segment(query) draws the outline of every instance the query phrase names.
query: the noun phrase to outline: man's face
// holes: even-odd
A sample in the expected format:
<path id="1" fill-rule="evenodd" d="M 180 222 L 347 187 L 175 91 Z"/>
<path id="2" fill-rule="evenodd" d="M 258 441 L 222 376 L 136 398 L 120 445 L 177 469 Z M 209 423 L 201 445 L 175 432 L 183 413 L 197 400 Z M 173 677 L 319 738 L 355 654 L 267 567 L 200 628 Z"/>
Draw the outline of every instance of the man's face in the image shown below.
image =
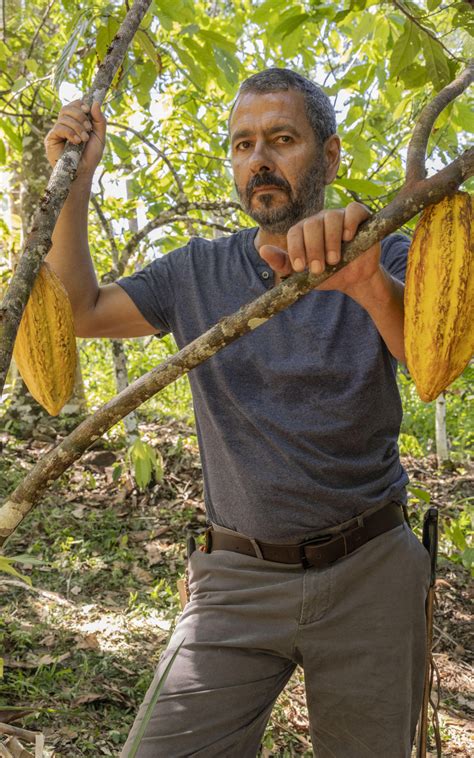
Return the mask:
<path id="1" fill-rule="evenodd" d="M 322 147 L 317 144 L 314 133 L 306 115 L 303 94 L 292 89 L 270 93 L 245 93 L 239 97 L 231 118 L 230 131 L 232 158 L 235 185 L 243 210 L 266 231 L 276 234 L 285 234 L 296 222 L 321 210 L 324 202 L 325 164 Z"/>

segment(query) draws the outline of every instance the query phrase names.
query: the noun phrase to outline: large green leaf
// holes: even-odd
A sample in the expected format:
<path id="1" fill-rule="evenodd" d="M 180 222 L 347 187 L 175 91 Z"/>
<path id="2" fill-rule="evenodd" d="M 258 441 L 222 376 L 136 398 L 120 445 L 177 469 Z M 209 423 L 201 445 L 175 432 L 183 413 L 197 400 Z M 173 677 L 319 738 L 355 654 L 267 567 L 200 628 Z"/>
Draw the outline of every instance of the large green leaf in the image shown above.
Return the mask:
<path id="1" fill-rule="evenodd" d="M 364 179 L 340 178 L 333 183 L 335 187 L 339 186 L 351 190 L 364 197 L 376 197 L 385 193 L 387 188 L 376 183 L 376 182 Z"/>
<path id="2" fill-rule="evenodd" d="M 422 33 L 421 37 L 423 52 L 426 63 L 428 74 L 435 89 L 438 90 L 450 82 L 450 72 L 447 59 L 443 50 L 440 44 L 434 40 L 426 33 Z"/>
<path id="3" fill-rule="evenodd" d="M 273 34 L 277 37 L 281 36 L 284 37 L 290 34 L 294 31 L 306 21 L 310 18 L 309 13 L 298 13 L 285 19 L 274 29 Z"/>
<path id="4" fill-rule="evenodd" d="M 415 25 L 407 20 L 404 25 L 403 32 L 397 40 L 394 45 L 390 59 L 390 72 L 392 77 L 398 76 L 401 71 L 409 66 L 414 60 L 421 50 L 421 44 L 419 31 Z"/>
<path id="5" fill-rule="evenodd" d="M 151 37 L 149 32 L 139 29 L 136 34 L 136 39 L 138 43 L 147 56 L 149 57 L 156 67 L 157 73 L 161 73 L 161 67 L 160 58 L 154 42 Z"/>

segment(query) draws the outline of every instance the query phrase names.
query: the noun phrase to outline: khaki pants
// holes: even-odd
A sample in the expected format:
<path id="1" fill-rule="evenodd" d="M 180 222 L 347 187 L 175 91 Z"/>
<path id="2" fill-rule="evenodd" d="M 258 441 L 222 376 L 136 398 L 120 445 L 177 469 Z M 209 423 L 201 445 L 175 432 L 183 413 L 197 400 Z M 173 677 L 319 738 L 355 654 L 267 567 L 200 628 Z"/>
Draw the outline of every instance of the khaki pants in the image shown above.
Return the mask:
<path id="1" fill-rule="evenodd" d="M 352 554 L 321 570 L 290 566 L 219 550 L 209 554 L 197 551 L 190 557 L 190 600 L 177 625 L 121 755 L 126 757 L 150 696 L 178 644 L 184 640 L 138 750 L 138 758 L 180 758 L 186 756 L 234 758 L 255 758 L 274 702 L 298 664 L 303 666 L 314 754 L 322 758 L 409 758 L 421 701 L 425 652 L 425 599 L 429 587 L 429 555 L 405 523 L 367 543 Z"/>

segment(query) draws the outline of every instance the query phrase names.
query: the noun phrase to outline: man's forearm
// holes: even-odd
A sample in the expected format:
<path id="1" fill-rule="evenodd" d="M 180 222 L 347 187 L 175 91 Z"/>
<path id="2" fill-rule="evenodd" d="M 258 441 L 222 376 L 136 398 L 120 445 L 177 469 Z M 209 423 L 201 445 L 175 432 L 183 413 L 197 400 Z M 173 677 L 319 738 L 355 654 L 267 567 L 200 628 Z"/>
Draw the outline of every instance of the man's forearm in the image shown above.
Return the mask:
<path id="1" fill-rule="evenodd" d="M 404 287 L 403 283 L 391 276 L 381 265 L 376 274 L 366 283 L 346 293 L 362 306 L 369 314 L 392 355 L 402 363 L 406 363 L 404 347 Z"/>
<path id="2" fill-rule="evenodd" d="M 92 178 L 79 178 L 74 181 L 56 224 L 52 239 L 53 245 L 46 258 L 48 262 L 62 281 L 68 292 L 75 319 L 81 314 L 93 307 L 98 297 L 98 284 L 90 254 L 88 242 L 88 209 Z"/>

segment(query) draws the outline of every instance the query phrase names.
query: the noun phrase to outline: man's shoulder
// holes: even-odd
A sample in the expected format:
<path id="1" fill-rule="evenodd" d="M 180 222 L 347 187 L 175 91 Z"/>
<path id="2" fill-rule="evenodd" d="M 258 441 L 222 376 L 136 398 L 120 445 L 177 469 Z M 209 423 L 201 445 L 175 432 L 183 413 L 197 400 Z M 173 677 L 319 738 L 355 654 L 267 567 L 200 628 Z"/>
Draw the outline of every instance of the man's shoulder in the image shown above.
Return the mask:
<path id="1" fill-rule="evenodd" d="M 390 234 L 382 240 L 382 251 L 391 249 L 395 247 L 401 251 L 407 250 L 411 242 L 410 238 L 406 235 L 400 232 L 397 232 Z"/>

